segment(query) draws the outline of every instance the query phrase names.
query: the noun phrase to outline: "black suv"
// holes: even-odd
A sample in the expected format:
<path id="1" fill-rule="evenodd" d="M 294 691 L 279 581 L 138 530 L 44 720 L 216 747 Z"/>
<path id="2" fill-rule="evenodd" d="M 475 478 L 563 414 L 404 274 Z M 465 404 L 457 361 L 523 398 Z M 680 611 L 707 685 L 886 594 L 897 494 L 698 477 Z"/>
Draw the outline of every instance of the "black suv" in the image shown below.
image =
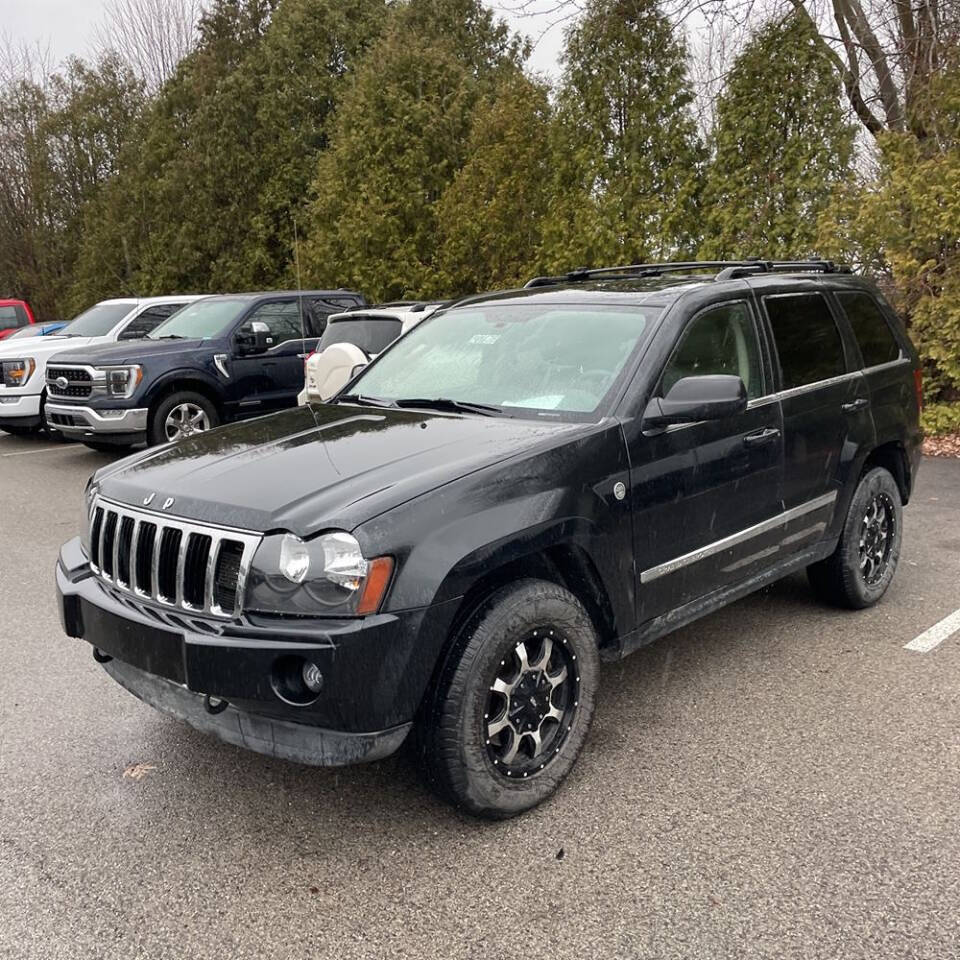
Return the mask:
<path id="1" fill-rule="evenodd" d="M 264 414 L 295 405 L 304 381 L 303 360 L 317 345 L 328 316 L 366 303 L 362 295 L 346 290 L 252 293 L 207 297 L 186 306 L 139 341 L 69 350 L 52 357 L 47 366 L 47 425 L 96 449 L 111 449 L 146 441 L 150 445 L 178 440 L 226 422 Z"/>
<path id="2" fill-rule="evenodd" d="M 865 607 L 880 599 L 894 574 L 920 450 L 918 358 L 896 316 L 872 286 L 823 262 L 746 262 L 622 267 L 533 280 L 528 288 L 467 299 L 433 315 L 385 351 L 328 404 L 305 407 L 205 434 L 98 471 L 87 487 L 83 535 L 62 547 L 56 577 L 65 632 L 88 642 L 110 675 L 138 697 L 234 744 L 310 764 L 341 764 L 389 755 L 412 733 L 428 778 L 440 792 L 473 813 L 501 818 L 529 808 L 552 792 L 576 760 L 593 713 L 601 659 L 615 659 L 787 574 L 806 568 L 816 592 L 847 607 Z"/>

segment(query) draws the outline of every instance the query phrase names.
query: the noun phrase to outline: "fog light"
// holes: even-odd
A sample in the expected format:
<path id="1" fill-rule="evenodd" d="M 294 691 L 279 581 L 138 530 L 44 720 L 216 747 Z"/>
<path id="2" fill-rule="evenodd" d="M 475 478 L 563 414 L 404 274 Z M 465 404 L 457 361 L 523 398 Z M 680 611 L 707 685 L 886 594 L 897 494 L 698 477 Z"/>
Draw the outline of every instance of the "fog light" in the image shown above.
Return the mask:
<path id="1" fill-rule="evenodd" d="M 321 672 L 315 664 L 308 662 L 304 664 L 302 671 L 302 677 L 305 685 L 312 693 L 319 693 L 323 684 L 323 677 Z"/>
<path id="2" fill-rule="evenodd" d="M 323 676 L 318 667 L 304 658 L 296 655 L 285 655 L 274 661 L 271 672 L 271 684 L 276 695 L 285 702 L 295 706 L 307 706 L 316 701 L 323 684 Z"/>

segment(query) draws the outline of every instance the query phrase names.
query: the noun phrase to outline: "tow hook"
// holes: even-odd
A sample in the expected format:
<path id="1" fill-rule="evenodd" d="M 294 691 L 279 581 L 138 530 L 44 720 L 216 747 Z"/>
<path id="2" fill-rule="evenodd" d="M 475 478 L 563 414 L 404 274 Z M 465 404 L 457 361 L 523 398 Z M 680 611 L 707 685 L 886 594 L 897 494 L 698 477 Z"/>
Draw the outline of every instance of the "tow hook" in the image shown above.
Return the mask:
<path id="1" fill-rule="evenodd" d="M 204 708 L 209 714 L 214 715 L 221 713 L 229 706 L 229 702 L 223 699 L 213 698 L 207 693 L 204 697 Z"/>
<path id="2" fill-rule="evenodd" d="M 93 647 L 93 656 L 96 662 L 103 664 L 110 662 L 113 658 L 112 656 L 105 653 L 96 647 Z"/>

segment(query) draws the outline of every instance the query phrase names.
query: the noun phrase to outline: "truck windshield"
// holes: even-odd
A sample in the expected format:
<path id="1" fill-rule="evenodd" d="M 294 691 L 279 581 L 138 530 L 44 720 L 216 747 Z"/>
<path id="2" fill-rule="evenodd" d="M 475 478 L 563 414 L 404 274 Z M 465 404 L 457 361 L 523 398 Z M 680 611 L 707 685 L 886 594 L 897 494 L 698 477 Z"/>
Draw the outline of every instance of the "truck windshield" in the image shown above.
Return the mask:
<path id="1" fill-rule="evenodd" d="M 136 305 L 136 301 L 131 301 L 112 303 L 101 303 L 96 305 L 79 315 L 66 325 L 61 332 L 61 336 L 82 337 L 91 337 L 106 336 Z"/>
<path id="2" fill-rule="evenodd" d="M 180 338 L 201 339 L 212 339 L 223 335 L 249 306 L 249 300 L 225 297 L 210 297 L 190 304 L 179 311 L 147 335 L 148 339 Z"/>
<path id="3" fill-rule="evenodd" d="M 551 416 L 595 414 L 647 333 L 661 308 L 627 305 L 501 304 L 494 302 L 456 308 L 426 320 L 399 340 L 351 385 L 350 392 L 394 402 L 422 398 L 490 405 L 512 416 Z"/>

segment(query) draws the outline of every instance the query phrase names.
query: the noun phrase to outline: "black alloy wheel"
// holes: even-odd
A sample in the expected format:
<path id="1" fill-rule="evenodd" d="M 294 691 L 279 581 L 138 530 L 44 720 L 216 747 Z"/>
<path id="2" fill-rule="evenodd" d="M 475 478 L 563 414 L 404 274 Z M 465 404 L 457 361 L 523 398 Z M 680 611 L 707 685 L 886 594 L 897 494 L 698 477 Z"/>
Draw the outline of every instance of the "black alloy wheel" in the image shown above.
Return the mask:
<path id="1" fill-rule="evenodd" d="M 531 635 L 518 642 L 496 668 L 484 721 L 488 755 L 500 774 L 510 778 L 527 777 L 544 769 L 560 751 L 579 708 L 579 677 L 575 654 L 554 627 L 534 631 Z"/>

